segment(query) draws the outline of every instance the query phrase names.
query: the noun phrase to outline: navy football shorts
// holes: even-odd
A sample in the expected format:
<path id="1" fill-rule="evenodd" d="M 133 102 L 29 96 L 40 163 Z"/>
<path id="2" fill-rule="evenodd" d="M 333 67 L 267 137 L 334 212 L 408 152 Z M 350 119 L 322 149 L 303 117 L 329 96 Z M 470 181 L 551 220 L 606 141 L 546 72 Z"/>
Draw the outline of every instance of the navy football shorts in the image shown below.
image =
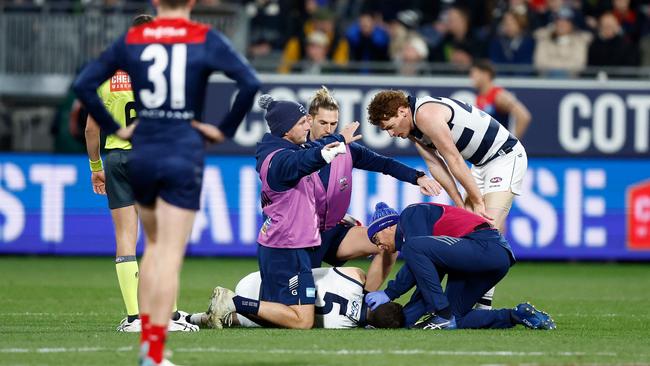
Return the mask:
<path id="1" fill-rule="evenodd" d="M 157 197 L 160 197 L 169 204 L 186 209 L 199 210 L 204 164 L 203 157 L 194 158 L 172 152 L 156 150 L 155 152 L 139 149 L 132 152 L 129 157 L 128 168 L 135 199 L 140 204 L 144 206 L 154 206 Z"/>
<path id="2" fill-rule="evenodd" d="M 322 267 L 322 261 L 334 267 L 342 267 L 347 261 L 337 259 L 336 255 L 342 241 L 353 226 L 345 224 L 338 224 L 330 229 L 321 232 L 321 246 L 308 251 L 312 262 L 312 268 L 318 268 Z"/>
<path id="3" fill-rule="evenodd" d="M 311 261 L 308 252 L 311 249 L 288 249 L 272 248 L 258 245 L 258 259 L 261 277 L 261 281 L 260 300 L 280 303 L 286 305 L 315 305 L 316 293 L 315 285 L 311 268 Z"/>

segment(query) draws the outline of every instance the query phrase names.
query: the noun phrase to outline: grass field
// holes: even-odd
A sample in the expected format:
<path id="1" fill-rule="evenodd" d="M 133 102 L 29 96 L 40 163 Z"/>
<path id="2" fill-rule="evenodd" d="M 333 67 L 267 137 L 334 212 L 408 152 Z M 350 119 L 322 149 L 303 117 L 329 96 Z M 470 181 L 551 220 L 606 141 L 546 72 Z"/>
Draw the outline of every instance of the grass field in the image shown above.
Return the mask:
<path id="1" fill-rule="evenodd" d="M 204 330 L 195 334 L 171 334 L 168 344 L 173 353 L 172 360 L 182 365 L 423 365 L 572 364 L 650 364 L 650 266 L 641 264 L 538 264 L 520 263 L 515 266 L 496 290 L 496 307 L 509 307 L 523 300 L 528 300 L 551 313 L 559 328 L 553 332 L 533 331 L 519 327 L 508 330 L 472 330 L 433 332 L 406 330 L 324 330 L 294 331 L 274 329 L 248 329 Z M 0 257 L 0 365 L 135 365 L 137 335 L 115 333 L 114 328 L 122 317 L 123 306 L 116 281 L 113 264 L 109 258 L 24 258 Z M 186 261 L 182 277 L 181 309 L 189 311 L 205 310 L 212 287 L 218 284 L 233 287 L 239 278 L 257 268 L 255 260 L 221 259 L 191 259 Z M 354 262 L 364 268 L 368 262 Z"/>

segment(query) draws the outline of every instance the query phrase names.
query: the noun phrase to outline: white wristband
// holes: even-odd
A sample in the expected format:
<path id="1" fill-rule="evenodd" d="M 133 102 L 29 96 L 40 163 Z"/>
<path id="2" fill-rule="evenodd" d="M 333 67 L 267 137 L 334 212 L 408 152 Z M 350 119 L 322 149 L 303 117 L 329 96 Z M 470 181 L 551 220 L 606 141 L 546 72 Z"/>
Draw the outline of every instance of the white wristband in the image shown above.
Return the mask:
<path id="1" fill-rule="evenodd" d="M 346 153 L 346 148 L 344 143 L 339 143 L 336 147 L 330 148 L 325 148 L 321 149 L 321 154 L 324 160 L 329 164 L 337 155 L 344 154 Z"/>

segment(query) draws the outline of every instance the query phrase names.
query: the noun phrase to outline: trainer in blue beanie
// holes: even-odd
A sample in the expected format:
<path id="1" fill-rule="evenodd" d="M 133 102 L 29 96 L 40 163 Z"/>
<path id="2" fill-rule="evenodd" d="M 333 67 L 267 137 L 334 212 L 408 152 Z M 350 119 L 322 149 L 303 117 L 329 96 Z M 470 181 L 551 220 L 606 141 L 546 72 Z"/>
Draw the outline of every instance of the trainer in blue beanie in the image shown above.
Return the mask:
<path id="1" fill-rule="evenodd" d="M 266 110 L 265 118 L 270 130 L 271 134 L 278 137 L 282 137 L 303 117 L 307 115 L 307 112 L 304 106 L 299 103 L 293 101 L 279 100 L 274 100 L 269 94 L 265 94 L 259 97 L 258 105 L 262 108 Z"/>
<path id="2" fill-rule="evenodd" d="M 384 202 L 380 202 L 376 204 L 374 214 L 372 215 L 371 222 L 368 227 L 368 238 L 372 241 L 373 236 L 377 233 L 388 227 L 392 226 L 397 224 L 399 220 L 399 215 L 396 210 L 390 207 Z"/>

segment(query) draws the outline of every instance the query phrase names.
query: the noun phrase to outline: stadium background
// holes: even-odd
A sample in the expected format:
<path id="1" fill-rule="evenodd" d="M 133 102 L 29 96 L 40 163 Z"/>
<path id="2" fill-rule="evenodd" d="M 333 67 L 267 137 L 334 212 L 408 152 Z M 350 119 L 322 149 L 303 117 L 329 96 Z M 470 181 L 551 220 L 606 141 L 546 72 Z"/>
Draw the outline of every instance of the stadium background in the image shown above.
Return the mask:
<path id="1" fill-rule="evenodd" d="M 507 235 L 521 260 L 498 286 L 494 306 L 507 307 L 527 299 L 551 313 L 559 325 L 557 332 L 533 332 L 520 328 L 504 331 L 460 331 L 434 335 L 408 331 L 338 331 L 234 330 L 170 336 L 174 362 L 195 365 L 329 365 L 594 364 L 650 364 L 647 348 L 650 292 L 648 265 L 650 258 L 650 43 L 647 1 L 540 0 L 432 1 L 251 0 L 247 1 L 199 0 L 194 18 L 212 24 L 229 36 L 237 48 L 248 55 L 264 81 L 263 92 L 304 101 L 323 83 L 331 88 L 341 104 L 341 124 L 360 120 L 365 145 L 422 169 L 422 161 L 405 141 L 392 140 L 366 122 L 365 106 L 376 89 L 395 87 L 418 94 L 447 95 L 472 103 L 474 95 L 466 70 L 468 59 L 491 56 L 489 44 L 510 44 L 499 27 L 507 10 L 527 18 L 521 34 L 533 38 L 535 31 L 556 20 L 563 6 L 572 8 L 570 19 L 579 31 L 591 32 L 593 49 L 623 44 L 618 52 L 605 52 L 605 57 L 587 57 L 579 67 L 550 70 L 533 61 L 531 52 L 523 59 L 497 60 L 498 84 L 507 87 L 530 109 L 534 119 L 524 139 L 530 163 L 524 194 L 516 200 L 509 218 Z M 113 328 L 124 312 L 115 276 L 113 231 L 105 199 L 92 193 L 83 141 L 83 115 L 69 87 L 78 69 L 128 27 L 133 15 L 149 9 L 147 0 L 0 0 L 0 365 L 132 364 L 136 358 L 136 336 L 117 334 Z M 187 254 L 182 276 L 179 309 L 202 312 L 213 285 L 233 287 L 241 277 L 256 269 L 254 240 L 260 224 L 258 181 L 251 152 L 265 129 L 262 112 L 255 106 L 232 142 L 212 148 L 207 163 L 202 202 Z M 375 29 L 384 30 L 397 50 L 411 50 L 409 59 L 398 51 L 359 61 L 359 53 L 329 54 L 321 64 L 292 48 L 308 40 L 326 48 L 345 38 L 367 9 L 373 16 Z M 424 198 L 412 187 L 381 175 L 356 171 L 350 213 L 367 223 L 372 205 L 380 199 L 400 208 Z M 232 100 L 233 86 L 219 75 L 211 79 L 205 121 L 217 121 Z M 613 10 L 623 29 L 612 39 L 600 39 L 597 18 L 605 10 Z M 449 29 L 463 30 L 462 20 L 447 11 L 452 6 L 463 6 L 472 18 L 463 39 L 449 39 Z M 329 41 L 309 35 L 314 27 L 326 31 Z M 367 269 L 367 259 L 349 263 Z M 428 57 L 422 57 L 422 41 L 426 43 Z M 446 203 L 445 195 L 434 200 Z"/>
<path id="2" fill-rule="evenodd" d="M 473 104 L 475 95 L 461 57 L 440 55 L 439 51 L 468 53 L 473 57 L 495 57 L 493 46 L 505 37 L 503 19 L 506 12 L 527 16 L 529 38 L 554 21 L 569 8 L 576 32 L 592 31 L 595 39 L 600 33 L 598 15 L 610 9 L 621 19 L 622 34 L 636 64 L 598 66 L 591 55 L 580 70 L 546 70 L 537 61 L 499 64 L 497 84 L 508 88 L 530 109 L 533 119 L 523 142 L 531 159 L 524 194 L 516 199 L 508 224 L 508 235 L 520 259 L 545 259 L 650 260 L 650 110 L 649 67 L 642 66 L 648 27 L 644 17 L 650 8 L 646 2 L 629 2 L 628 11 L 636 17 L 633 25 L 617 3 L 568 1 L 497 2 L 478 5 L 472 2 L 441 2 L 429 9 L 425 2 L 411 1 L 398 6 L 391 2 L 283 1 L 235 2 L 199 1 L 196 18 L 213 24 L 231 37 L 236 47 L 246 53 L 261 73 L 264 84 L 262 92 L 307 103 L 314 90 L 323 84 L 331 88 L 341 104 L 341 125 L 359 119 L 365 145 L 422 169 L 422 164 L 410 142 L 393 140 L 367 122 L 365 107 L 377 89 L 399 88 L 417 95 L 446 95 Z M 0 235 L 0 253 L 110 255 L 113 250 L 112 228 L 103 197 L 92 195 L 82 142 L 84 114 L 68 88 L 76 70 L 125 29 L 134 14 L 147 10 L 147 1 L 4 1 L 0 15 L 0 148 Z M 266 129 L 262 111 L 255 105 L 233 140 L 212 148 L 204 181 L 203 208 L 197 219 L 188 254 L 206 256 L 254 256 L 256 232 L 260 224 L 259 187 L 253 165 L 254 146 Z M 426 199 L 412 187 L 372 174 L 356 171 L 351 213 L 365 223 L 378 197 L 399 208 Z M 344 43 L 349 50 L 346 58 L 330 55 L 316 70 L 308 52 L 292 54 L 292 44 L 304 47 L 320 29 L 333 31 L 332 42 Z M 233 99 L 234 85 L 216 74 L 210 81 L 204 121 L 218 121 Z M 405 60 L 394 48 L 405 48 L 413 38 L 426 40 L 431 58 L 412 61 L 417 70 L 404 70 Z M 355 49 L 354 34 L 372 13 L 372 40 L 387 38 L 383 55 L 372 41 L 370 48 Z M 455 8 L 472 18 L 464 39 L 448 39 L 460 21 L 452 16 Z M 433 28 L 438 32 L 438 45 L 430 32 Z M 445 194 L 434 201 L 449 202 Z"/>

